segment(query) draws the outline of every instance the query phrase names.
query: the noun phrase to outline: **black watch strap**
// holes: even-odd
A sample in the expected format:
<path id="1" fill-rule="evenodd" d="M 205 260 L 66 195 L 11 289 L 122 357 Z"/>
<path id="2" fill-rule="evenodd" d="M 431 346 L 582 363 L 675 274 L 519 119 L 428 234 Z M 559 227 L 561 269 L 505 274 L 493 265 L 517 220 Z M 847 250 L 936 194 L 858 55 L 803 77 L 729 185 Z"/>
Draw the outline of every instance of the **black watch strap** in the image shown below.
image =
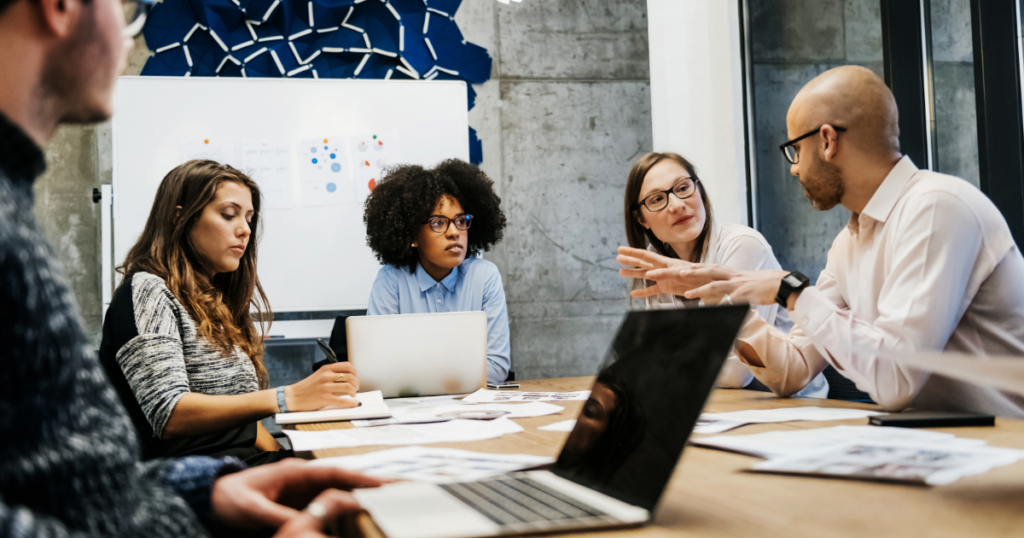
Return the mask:
<path id="1" fill-rule="evenodd" d="M 787 308 L 789 296 L 793 293 L 803 289 L 810 285 L 809 279 L 804 275 L 798 272 L 791 272 L 782 279 L 776 299 L 776 302 L 784 308 Z"/>

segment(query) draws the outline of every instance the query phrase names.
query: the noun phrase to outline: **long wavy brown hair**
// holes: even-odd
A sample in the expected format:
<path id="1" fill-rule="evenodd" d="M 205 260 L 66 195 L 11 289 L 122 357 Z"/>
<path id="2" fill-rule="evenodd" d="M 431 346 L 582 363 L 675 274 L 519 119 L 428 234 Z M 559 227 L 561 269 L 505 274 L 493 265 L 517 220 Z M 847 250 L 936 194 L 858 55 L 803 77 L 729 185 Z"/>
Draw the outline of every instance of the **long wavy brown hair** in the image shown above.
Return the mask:
<path id="1" fill-rule="evenodd" d="M 130 283 L 133 275 L 139 272 L 147 272 L 162 278 L 171 292 L 187 310 L 197 325 L 199 334 L 226 355 L 233 354 L 236 346 L 248 355 L 255 369 L 261 389 L 268 386 L 268 374 L 262 362 L 264 348 L 263 342 L 273 315 L 256 271 L 261 195 L 258 186 L 252 179 L 233 167 L 208 160 L 191 160 L 171 170 L 160 184 L 147 222 L 138 242 L 130 249 L 124 262 L 116 270 L 124 276 L 121 286 Z M 252 195 L 253 214 L 250 225 L 251 237 L 237 270 L 209 277 L 208 262 L 199 252 L 193 242 L 192 231 L 206 206 L 215 200 L 218 188 L 225 182 L 235 182 L 248 188 Z M 254 319 L 261 324 L 259 333 L 254 324 Z"/>
<path id="2" fill-rule="evenodd" d="M 700 193 L 706 217 L 705 225 L 696 240 L 696 244 L 690 254 L 688 261 L 699 264 L 706 254 L 708 246 L 708 236 L 713 227 L 713 214 L 711 202 L 693 164 L 679 154 L 668 152 L 649 152 L 638 159 L 629 172 L 624 197 L 624 223 L 627 240 L 630 247 L 641 249 L 650 249 L 659 254 L 673 258 L 678 258 L 677 254 L 663 242 L 649 229 L 640 224 L 640 209 L 636 208 L 645 178 L 650 169 L 662 161 L 671 160 L 686 169 Z M 637 280 L 634 284 L 634 290 L 642 284 Z"/>

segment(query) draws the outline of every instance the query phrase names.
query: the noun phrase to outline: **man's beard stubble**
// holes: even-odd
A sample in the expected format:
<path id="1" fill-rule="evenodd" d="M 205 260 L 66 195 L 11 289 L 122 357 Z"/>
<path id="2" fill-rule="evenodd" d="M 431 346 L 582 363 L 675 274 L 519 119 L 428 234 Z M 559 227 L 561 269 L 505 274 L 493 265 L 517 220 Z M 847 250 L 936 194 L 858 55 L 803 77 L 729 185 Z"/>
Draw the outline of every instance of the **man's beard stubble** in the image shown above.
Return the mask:
<path id="1" fill-rule="evenodd" d="M 59 49 L 53 52 L 44 67 L 39 88 L 44 106 L 56 106 L 60 124 L 91 124 L 109 120 L 109 112 L 95 101 L 97 91 L 102 92 L 102 86 L 107 85 L 109 59 L 114 56 L 97 29 L 95 4 L 85 6 L 82 18 L 70 37 Z"/>
<path id="2" fill-rule="evenodd" d="M 822 161 L 816 161 L 801 177 L 801 183 L 804 189 L 804 194 L 817 210 L 826 211 L 831 209 L 840 203 L 845 191 L 842 175 L 836 166 Z"/>

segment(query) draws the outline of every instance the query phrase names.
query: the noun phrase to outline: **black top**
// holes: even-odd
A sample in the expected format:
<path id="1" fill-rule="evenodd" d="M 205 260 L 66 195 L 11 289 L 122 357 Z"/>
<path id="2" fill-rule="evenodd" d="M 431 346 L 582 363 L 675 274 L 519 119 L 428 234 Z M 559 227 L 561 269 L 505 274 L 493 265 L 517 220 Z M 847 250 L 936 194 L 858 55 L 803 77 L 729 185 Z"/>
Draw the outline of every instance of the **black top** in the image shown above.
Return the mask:
<path id="1" fill-rule="evenodd" d="M 166 457 L 178 457 L 192 455 L 221 456 L 234 456 L 246 461 L 261 454 L 255 447 L 257 428 L 255 421 L 240 427 L 230 428 L 211 434 L 181 439 L 163 439 L 154 435 L 153 428 L 142 409 L 117 360 L 117 352 L 139 334 L 136 323 L 131 284 L 127 282 L 117 288 L 105 317 L 100 354 L 100 361 L 130 417 L 140 440 L 143 460 Z M 255 460 L 264 460 L 264 456 Z"/>

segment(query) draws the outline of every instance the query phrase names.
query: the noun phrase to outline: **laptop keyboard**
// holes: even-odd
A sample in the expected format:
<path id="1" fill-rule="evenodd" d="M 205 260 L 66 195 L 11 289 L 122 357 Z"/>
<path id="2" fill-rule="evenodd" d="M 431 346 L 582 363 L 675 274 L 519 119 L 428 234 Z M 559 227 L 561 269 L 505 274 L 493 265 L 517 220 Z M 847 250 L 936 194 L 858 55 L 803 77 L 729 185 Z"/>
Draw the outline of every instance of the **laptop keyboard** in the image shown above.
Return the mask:
<path id="1" fill-rule="evenodd" d="M 587 504 L 566 495 L 522 474 L 511 474 L 492 477 L 476 481 L 444 484 L 439 486 L 497 524 L 516 532 L 550 530 L 572 527 L 598 527 L 618 523 L 618 520 Z"/>

